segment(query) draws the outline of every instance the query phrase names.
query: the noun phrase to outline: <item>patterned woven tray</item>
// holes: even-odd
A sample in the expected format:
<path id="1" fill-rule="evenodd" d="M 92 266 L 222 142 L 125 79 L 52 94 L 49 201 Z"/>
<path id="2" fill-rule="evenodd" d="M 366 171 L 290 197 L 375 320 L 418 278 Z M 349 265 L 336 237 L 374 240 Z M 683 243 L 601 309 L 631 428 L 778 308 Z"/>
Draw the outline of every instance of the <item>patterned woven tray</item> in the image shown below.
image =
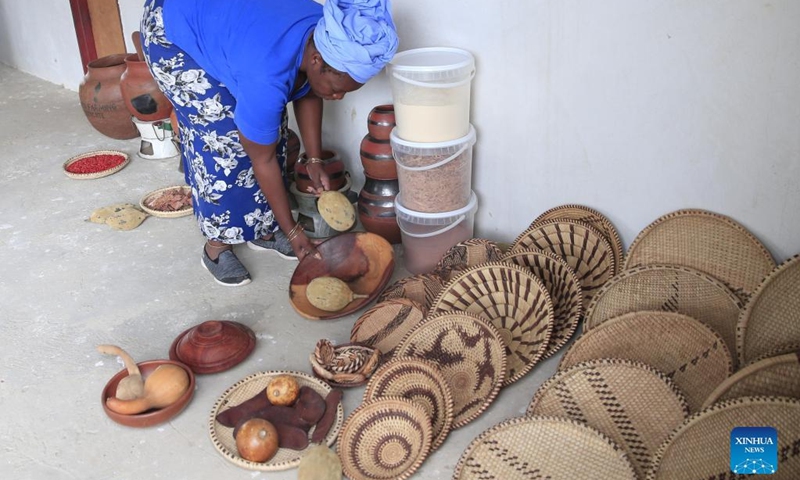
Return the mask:
<path id="1" fill-rule="evenodd" d="M 438 366 L 432 362 L 421 358 L 409 357 L 397 357 L 383 365 L 375 372 L 367 385 L 364 394 L 364 402 L 377 398 L 388 396 L 396 396 L 406 398 L 425 409 L 431 419 L 432 429 L 432 439 L 431 451 L 436 450 L 446 438 L 451 428 L 453 419 L 453 400 L 450 387 L 440 371 Z"/>
<path id="2" fill-rule="evenodd" d="M 626 451 L 640 477 L 646 474 L 650 466 L 651 457 L 673 430 L 682 424 L 689 415 L 688 406 L 683 394 L 668 377 L 646 364 L 624 360 L 600 359 L 579 364 L 557 374 L 543 384 L 535 394 L 527 411 L 527 415 L 545 415 L 570 418 L 594 428 L 606 435 Z"/>
<path id="3" fill-rule="evenodd" d="M 582 293 L 580 284 L 574 272 L 564 260 L 552 253 L 533 250 L 521 250 L 505 254 L 500 260 L 526 268 L 544 283 L 553 304 L 554 316 L 554 322 L 553 331 L 546 350 L 541 359 L 549 358 L 564 346 L 574 335 L 583 313 L 582 304 Z"/>
<path id="4" fill-rule="evenodd" d="M 485 431 L 472 441 L 461 456 L 453 475 L 453 480 L 478 480 L 495 479 L 499 480 L 536 479 L 598 479 L 633 480 L 637 477 L 626 453 L 608 437 L 585 424 L 565 418 L 533 416 L 509 419 Z"/>
<path id="5" fill-rule="evenodd" d="M 553 208 L 543 213 L 532 222 L 529 228 L 537 226 L 551 220 L 576 220 L 590 225 L 602 233 L 611 246 L 614 254 L 615 268 L 614 274 L 619 273 L 624 262 L 624 249 L 619 235 L 617 230 L 608 218 L 596 210 L 585 206 L 573 204 L 569 204 Z"/>
<path id="6" fill-rule="evenodd" d="M 559 371 L 589 360 L 604 358 L 616 358 L 642 362 L 655 368 L 668 375 L 685 394 L 691 412 L 697 411 L 714 388 L 732 373 L 732 361 L 731 354 L 719 334 L 697 320 L 683 314 L 668 312 L 633 312 L 609 320 L 590 330 L 577 339 L 566 352 L 559 365 Z"/>
<path id="7" fill-rule="evenodd" d="M 414 328 L 425 316 L 425 311 L 415 301 L 404 298 L 394 298 L 382 301 L 376 304 L 359 317 L 352 327 L 350 337 L 351 342 L 359 343 L 377 348 L 384 354 L 384 359 L 390 359 L 396 347 L 408 332 Z"/>
<path id="8" fill-rule="evenodd" d="M 792 345 L 800 343 L 800 254 L 784 262 L 773 270 L 756 289 L 738 321 L 736 337 L 737 351 L 741 364 L 748 363 L 768 352 L 779 350 L 787 352 L 792 350 Z"/>
<path id="9" fill-rule="evenodd" d="M 448 249 L 439 261 L 434 268 L 433 273 L 437 275 L 446 281 L 450 280 L 461 271 L 474 266 L 484 263 L 498 261 L 502 255 L 500 247 L 494 242 L 486 239 L 476 238 L 472 238 L 459 243 Z"/>
<path id="10" fill-rule="evenodd" d="M 719 403 L 694 415 L 675 431 L 654 456 L 654 467 L 647 480 L 672 480 L 742 478 L 733 474 L 758 473 L 768 473 L 769 467 L 777 467 L 777 472 L 765 478 L 773 480 L 795 480 L 800 478 L 800 455 L 796 454 L 800 429 L 800 400 L 778 397 L 745 397 Z M 758 460 L 758 453 L 748 460 L 737 463 L 731 461 L 730 451 L 732 429 L 736 427 L 759 427 L 770 426 L 777 430 L 778 465 L 764 465 Z M 732 473 L 731 466 L 742 469 Z"/>
<path id="11" fill-rule="evenodd" d="M 764 359 L 743 368 L 735 373 L 720 384 L 708 397 L 704 403 L 703 408 L 706 408 L 717 402 L 748 396 L 780 396 L 796 398 L 800 399 L 800 351 Z"/>
<path id="12" fill-rule="evenodd" d="M 626 256 L 625 270 L 639 266 L 656 264 L 686 266 L 703 272 L 725 283 L 744 303 L 762 280 L 775 266 L 773 257 L 762 243 L 745 228 L 726 216 L 701 210 L 679 210 L 658 218 L 639 233 L 630 246 Z"/>
<path id="13" fill-rule="evenodd" d="M 554 320 L 552 302 L 544 284 L 527 269 L 504 262 L 492 262 L 471 267 L 461 272 L 448 283 L 434 302 L 431 314 L 455 310 L 477 314 L 491 321 L 502 337 L 507 349 L 506 371 L 504 386 L 519 380 L 539 362 L 547 349 L 553 328 Z"/>
<path id="14" fill-rule="evenodd" d="M 227 460 L 238 466 L 251 470 L 268 471 L 286 470 L 298 466 L 304 452 L 283 448 L 279 449 L 276 455 L 267 462 L 263 463 L 252 462 L 239 457 L 233 433 L 233 428 L 226 427 L 219 423 L 216 418 L 219 413 L 229 408 L 240 404 L 266 388 L 271 380 L 278 375 L 287 374 L 294 376 L 300 387 L 307 386 L 312 388 L 325 398 L 332 388 L 322 381 L 302 372 L 292 371 L 269 371 L 256 373 L 245 378 L 234 384 L 223 393 L 214 404 L 209 419 L 209 432 L 212 443 L 218 452 Z M 333 425 L 327 435 L 324 443 L 329 446 L 335 442 L 342 424 L 344 415 L 343 405 L 339 403 L 337 411 L 337 415 Z M 309 433 L 309 437 L 313 432 L 313 428 Z"/>
<path id="15" fill-rule="evenodd" d="M 651 265 L 624 271 L 609 281 L 596 295 L 588 307 L 584 323 L 584 332 L 607 320 L 627 313 L 639 311 L 669 311 L 685 314 L 703 322 L 721 335 L 730 351 L 735 351 L 735 337 L 736 323 L 741 312 L 741 302 L 726 285 L 706 274 L 687 267 L 661 265 Z"/>
<path id="16" fill-rule="evenodd" d="M 432 433 L 431 423 L 426 411 L 410 400 L 398 397 L 380 397 L 362 404 L 345 420 L 337 450 L 345 475 L 352 480 L 402 480 L 411 476 L 419 467 L 430 452 Z"/>
<path id="17" fill-rule="evenodd" d="M 63 163 L 63 168 L 64 174 L 73 179 L 93 179 L 105 177 L 113 174 L 121 170 L 130 163 L 130 157 L 124 152 L 112 150 L 100 150 L 89 152 L 72 157 Z M 77 161 L 100 155 L 110 155 L 124 157 L 124 160 L 119 164 L 111 168 L 97 172 L 81 174 L 82 173 L 74 173 L 67 170 L 68 167 Z"/>
<path id="18" fill-rule="evenodd" d="M 500 335 L 490 322 L 476 315 L 464 312 L 445 312 L 427 318 L 408 334 L 396 351 L 394 355 L 419 357 L 429 360 L 438 365 L 443 376 L 450 387 L 453 398 L 453 429 L 460 428 L 475 419 L 494 401 L 504 381 L 506 369 L 506 348 Z"/>
<path id="19" fill-rule="evenodd" d="M 171 186 L 153 191 L 143 196 L 139 203 L 142 210 L 153 216 L 164 218 L 177 218 L 193 214 L 193 209 L 191 205 L 188 206 L 179 210 L 171 211 L 167 211 L 157 210 L 148 206 L 151 200 L 168 191 L 179 188 L 186 193 L 191 193 L 191 187 L 187 186 Z"/>
<path id="20" fill-rule="evenodd" d="M 613 249 L 603 234 L 589 224 L 571 220 L 548 220 L 526 230 L 516 238 L 512 245 L 512 250 L 525 250 L 536 249 L 553 253 L 564 259 L 574 271 L 578 278 L 582 288 L 584 307 L 590 302 L 595 292 L 605 284 L 614 274 L 616 270 Z"/>
<path id="21" fill-rule="evenodd" d="M 397 298 L 406 298 L 415 301 L 427 313 L 436 297 L 444 286 L 444 282 L 442 278 L 434 274 L 425 273 L 410 276 L 399 280 L 386 287 L 377 299 L 378 303 L 388 299 Z"/>

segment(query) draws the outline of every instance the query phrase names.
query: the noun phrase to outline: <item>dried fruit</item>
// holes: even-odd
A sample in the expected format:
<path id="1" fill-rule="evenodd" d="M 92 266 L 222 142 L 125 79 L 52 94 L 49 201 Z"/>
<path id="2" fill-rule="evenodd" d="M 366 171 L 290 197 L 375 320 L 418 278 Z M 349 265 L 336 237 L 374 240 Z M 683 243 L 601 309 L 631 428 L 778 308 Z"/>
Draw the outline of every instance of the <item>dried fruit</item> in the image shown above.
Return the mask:
<path id="1" fill-rule="evenodd" d="M 291 375 L 278 375 L 269 382 L 267 389 L 267 398 L 272 405 L 281 406 L 290 406 L 298 399 L 300 388 L 295 378 Z"/>
<path id="2" fill-rule="evenodd" d="M 341 480 L 342 476 L 342 466 L 338 455 L 325 445 L 318 445 L 308 449 L 306 453 L 301 460 L 298 469 L 298 480 Z"/>
<path id="3" fill-rule="evenodd" d="M 274 425 L 266 420 L 258 418 L 251 418 L 238 427 L 235 438 L 237 450 L 240 456 L 245 459 L 254 462 L 265 462 L 271 459 L 277 452 L 279 448 L 279 443 L 278 432 Z"/>
<path id="4" fill-rule="evenodd" d="M 337 191 L 323 191 L 317 202 L 318 209 L 321 216 L 330 227 L 338 231 L 345 231 L 351 228 L 355 224 L 356 216 L 354 207 L 347 196 Z"/>
<path id="5" fill-rule="evenodd" d="M 345 282 L 340 279 L 333 277 L 319 277 L 312 280 L 308 285 L 306 289 L 306 296 L 308 300 L 314 307 L 331 312 L 339 311 L 345 308 L 349 303 L 358 298 L 368 298 L 368 295 L 355 294 Z"/>

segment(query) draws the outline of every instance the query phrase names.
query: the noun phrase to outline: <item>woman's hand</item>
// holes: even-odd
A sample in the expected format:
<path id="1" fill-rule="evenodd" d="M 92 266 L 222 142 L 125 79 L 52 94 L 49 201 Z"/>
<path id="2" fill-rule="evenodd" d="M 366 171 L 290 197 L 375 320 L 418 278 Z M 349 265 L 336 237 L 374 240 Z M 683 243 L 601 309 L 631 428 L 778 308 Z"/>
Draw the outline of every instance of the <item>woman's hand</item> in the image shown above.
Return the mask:
<path id="1" fill-rule="evenodd" d="M 326 172 L 322 163 L 308 163 L 307 166 L 308 173 L 314 187 L 307 187 L 308 192 L 317 195 L 321 194 L 322 192 L 330 189 L 330 179 L 328 173 Z"/>
<path id="2" fill-rule="evenodd" d="M 313 256 L 316 258 L 321 259 L 321 254 L 317 251 L 316 246 L 306 235 L 304 230 L 301 229 L 297 235 L 290 241 L 290 243 L 299 261 L 309 255 Z"/>

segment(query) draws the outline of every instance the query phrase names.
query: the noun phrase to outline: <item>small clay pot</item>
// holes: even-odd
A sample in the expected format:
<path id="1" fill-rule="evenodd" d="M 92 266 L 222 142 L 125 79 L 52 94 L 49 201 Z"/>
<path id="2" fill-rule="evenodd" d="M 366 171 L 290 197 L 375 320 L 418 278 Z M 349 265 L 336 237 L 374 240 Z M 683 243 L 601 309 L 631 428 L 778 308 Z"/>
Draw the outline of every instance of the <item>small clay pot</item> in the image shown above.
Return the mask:
<path id="1" fill-rule="evenodd" d="M 396 219 L 395 204 L 395 199 L 399 189 L 398 180 L 386 180 L 376 179 L 366 176 L 364 186 L 359 194 L 357 205 L 359 220 L 366 231 L 377 234 L 393 244 L 401 243 L 400 229 Z"/>
<path id="2" fill-rule="evenodd" d="M 397 171 L 397 165 L 392 153 L 392 148 L 389 140 L 380 140 L 368 134 L 362 140 L 360 148 L 360 155 L 362 164 L 366 175 L 374 179 L 387 180 L 394 180 L 398 178 Z"/>
<path id="3" fill-rule="evenodd" d="M 374 107 L 368 115 L 368 129 L 369 135 L 376 139 L 383 140 L 389 140 L 391 131 L 396 125 L 394 107 L 391 103 Z"/>
<path id="4" fill-rule="evenodd" d="M 323 166 L 324 170 L 328 173 L 330 181 L 330 190 L 340 190 L 346 183 L 345 167 L 343 162 L 335 151 L 327 150 L 323 150 L 321 158 L 324 162 Z M 300 155 L 298 160 L 294 167 L 296 187 L 298 191 L 308 193 L 307 187 L 313 187 L 313 182 L 308 174 L 307 165 L 304 163 L 307 158 L 306 152 Z"/>
<path id="5" fill-rule="evenodd" d="M 168 119 L 173 109 L 172 104 L 160 90 L 145 61 L 139 60 L 138 54 L 130 54 L 125 57 L 126 69 L 120 79 L 120 85 L 125 105 L 131 115 L 142 121 L 148 122 Z"/>

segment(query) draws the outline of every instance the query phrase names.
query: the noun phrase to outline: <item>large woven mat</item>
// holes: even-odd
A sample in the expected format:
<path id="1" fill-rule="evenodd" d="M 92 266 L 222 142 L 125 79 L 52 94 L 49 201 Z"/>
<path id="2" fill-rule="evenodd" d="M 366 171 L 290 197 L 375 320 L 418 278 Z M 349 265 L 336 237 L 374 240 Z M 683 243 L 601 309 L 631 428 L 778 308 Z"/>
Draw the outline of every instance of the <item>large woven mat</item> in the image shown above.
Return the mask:
<path id="1" fill-rule="evenodd" d="M 582 303 L 582 293 L 580 284 L 574 272 L 565 261 L 553 253 L 534 250 L 521 250 L 507 253 L 500 260 L 518 265 L 529 270 L 544 283 L 553 304 L 554 316 L 554 322 L 553 331 L 547 349 L 542 358 L 549 358 L 569 341 L 575 332 L 583 312 Z"/>
<path id="2" fill-rule="evenodd" d="M 704 403 L 703 408 L 708 407 L 717 402 L 748 396 L 780 396 L 796 398 L 800 399 L 800 351 L 764 359 L 743 368 L 735 373 L 720 384 L 709 396 Z"/>
<path id="3" fill-rule="evenodd" d="M 426 319 L 411 331 L 396 350 L 395 355 L 419 357 L 429 360 L 436 364 L 450 387 L 453 398 L 453 419 L 452 428 L 458 428 L 467 424 L 479 416 L 495 399 L 504 381 L 506 369 L 506 348 L 500 335 L 489 321 L 476 315 L 465 312 L 444 312 Z"/>
<path id="4" fill-rule="evenodd" d="M 486 239 L 476 238 L 472 238 L 459 243 L 448 249 L 436 265 L 433 271 L 434 274 L 438 275 L 446 281 L 451 279 L 461 271 L 473 266 L 488 262 L 498 261 L 503 254 L 497 243 Z"/>
<path id="5" fill-rule="evenodd" d="M 784 262 L 769 274 L 755 292 L 739 318 L 737 333 L 737 349 L 741 363 L 745 364 L 766 353 L 783 348 L 784 352 L 792 351 L 791 346 L 800 342 L 800 254 Z"/>
<path id="6" fill-rule="evenodd" d="M 453 417 L 453 400 L 450 387 L 435 363 L 421 358 L 411 357 L 396 357 L 382 365 L 374 372 L 367 385 L 364 394 L 364 401 L 386 396 L 397 396 L 409 399 L 424 408 L 431 418 L 433 439 L 430 451 L 437 449 L 448 435 L 452 425 Z"/>
<path id="7" fill-rule="evenodd" d="M 778 438 L 777 445 L 778 459 L 777 472 L 766 477 L 772 480 L 797 480 L 800 476 L 800 455 L 797 450 L 800 438 L 800 401 L 783 397 L 745 397 L 716 404 L 689 418 L 660 448 L 654 459 L 654 467 L 647 479 L 654 480 L 718 479 L 742 478 L 731 473 L 730 452 L 731 430 L 736 427 L 772 427 L 777 430 Z M 755 454 L 754 460 L 759 457 Z"/>
<path id="8" fill-rule="evenodd" d="M 639 266 L 657 264 L 686 266 L 706 273 L 728 285 L 735 294 L 745 302 L 761 281 L 775 266 L 773 257 L 762 243 L 745 228 L 728 217 L 714 213 L 700 210 L 680 210 L 660 217 L 639 233 L 630 246 L 626 256 L 625 270 Z"/>
<path id="9" fill-rule="evenodd" d="M 418 469 L 430 452 L 432 429 L 428 415 L 422 407 L 407 399 L 396 397 L 380 397 L 364 403 L 357 407 L 345 421 L 337 449 L 345 475 L 352 480 L 402 480 L 408 478 Z"/>
<path id="10" fill-rule="evenodd" d="M 509 419 L 485 431 L 472 441 L 461 456 L 453 475 L 453 480 L 485 480 L 489 479 L 506 480 L 539 479 L 596 479 L 633 480 L 637 477 L 626 452 L 606 436 L 585 424 L 564 418 L 533 416 Z"/>
<path id="11" fill-rule="evenodd" d="M 425 310 L 414 301 L 406 298 L 394 298 L 379 302 L 362 314 L 353 325 L 350 336 L 351 342 L 358 343 L 380 349 L 386 360 L 393 355 L 394 350 L 406 334 L 418 324 L 425 316 Z"/>
<path id="12" fill-rule="evenodd" d="M 529 228 L 517 237 L 512 245 L 512 250 L 525 250 L 536 249 L 553 253 L 564 259 L 575 272 L 580 282 L 582 288 L 584 307 L 588 304 L 595 292 L 613 276 L 616 270 L 613 248 L 603 234 L 589 224 L 573 220 L 550 220 Z"/>
<path id="13" fill-rule="evenodd" d="M 216 418 L 218 414 L 229 408 L 240 404 L 266 388 L 271 380 L 278 375 L 287 374 L 294 376 L 300 387 L 307 386 L 312 388 L 325 398 L 332 388 L 322 381 L 302 372 L 292 371 L 269 371 L 256 373 L 239 381 L 227 389 L 218 399 L 213 406 L 208 422 L 210 436 L 216 450 L 225 458 L 236 465 L 250 470 L 269 471 L 285 470 L 298 466 L 304 452 L 283 448 L 279 449 L 276 455 L 267 462 L 261 463 L 248 461 L 239 456 L 232 428 L 226 427 L 219 423 Z M 325 438 L 324 443 L 330 447 L 336 440 L 343 421 L 344 411 L 341 402 L 337 408 L 336 420 Z M 313 433 L 313 428 L 309 433 Z"/>
<path id="14" fill-rule="evenodd" d="M 397 298 L 406 298 L 414 301 L 421 306 L 426 313 L 431 306 L 433 301 L 444 286 L 444 280 L 436 274 L 424 273 L 403 278 L 386 287 L 378 297 L 376 301 L 378 303 L 388 299 Z"/>
<path id="15" fill-rule="evenodd" d="M 586 332 L 574 342 L 566 352 L 559 365 L 559 371 L 589 360 L 604 358 L 616 358 L 642 362 L 659 370 L 672 379 L 685 395 L 691 411 L 697 411 L 714 388 L 732 373 L 732 358 L 729 350 L 720 336 L 710 328 L 689 316 L 671 312 L 633 312 L 609 320 Z"/>
<path id="16" fill-rule="evenodd" d="M 538 389 L 527 410 L 527 415 L 544 415 L 569 418 L 586 424 L 605 434 L 626 451 L 640 477 L 648 472 L 652 456 L 673 430 L 682 424 L 689 415 L 688 406 L 683 394 L 668 377 L 646 364 L 623 360 L 601 359 L 578 364 L 553 376 Z"/>
<path id="17" fill-rule="evenodd" d="M 660 265 L 653 265 L 626 270 L 609 281 L 596 295 L 589 306 L 585 315 L 584 330 L 589 330 L 606 320 L 626 313 L 645 310 L 654 311 L 668 311 L 682 313 L 701 321 L 720 334 L 731 352 L 735 351 L 736 326 L 741 310 L 741 301 L 721 282 L 706 274 L 687 267 Z"/>
<path id="18" fill-rule="evenodd" d="M 506 346 L 507 358 L 504 386 L 521 378 L 539 362 L 547 349 L 553 328 L 554 318 L 552 302 L 544 284 L 527 269 L 503 262 L 491 262 L 471 267 L 461 272 L 446 285 L 432 306 L 431 313 L 456 310 L 477 314 L 491 321 L 498 330 Z"/>
<path id="19" fill-rule="evenodd" d="M 567 204 L 550 209 L 540 215 L 531 223 L 531 227 L 537 226 L 549 220 L 576 220 L 591 225 L 604 235 L 612 247 L 614 255 L 615 265 L 615 269 L 614 274 L 619 273 L 624 262 L 624 249 L 618 232 L 611 221 L 605 216 L 596 210 L 582 205 L 571 204 Z"/>

